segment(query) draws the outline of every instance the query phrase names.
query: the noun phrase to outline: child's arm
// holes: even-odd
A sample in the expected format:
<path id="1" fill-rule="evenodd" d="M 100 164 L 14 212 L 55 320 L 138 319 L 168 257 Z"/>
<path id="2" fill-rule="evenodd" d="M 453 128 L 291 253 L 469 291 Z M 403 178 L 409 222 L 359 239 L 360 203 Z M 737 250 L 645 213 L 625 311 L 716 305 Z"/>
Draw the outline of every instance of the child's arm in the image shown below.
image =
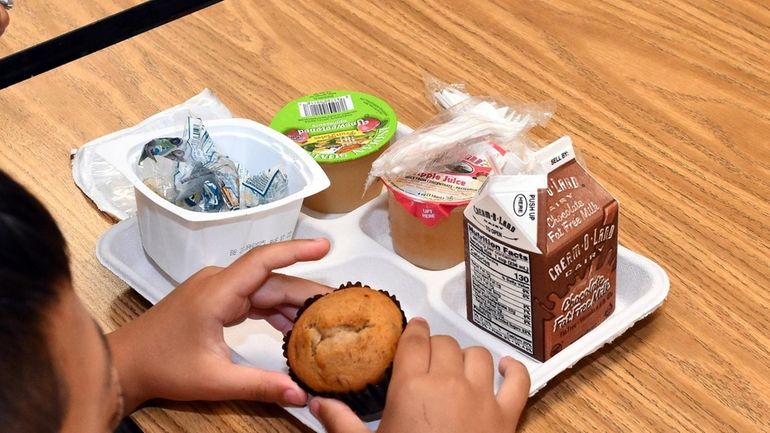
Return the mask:
<path id="1" fill-rule="evenodd" d="M 160 302 L 137 319 L 108 335 L 108 340 L 125 398 L 124 413 L 128 414 L 144 401 L 154 398 L 181 400 L 219 400 L 236 399 L 255 400 L 295 405 L 305 405 L 308 395 L 285 374 L 233 364 L 223 336 L 223 327 L 237 324 L 248 318 L 264 318 L 282 333 L 291 328 L 297 310 L 307 298 L 317 293 L 326 292 L 331 288 L 303 279 L 271 272 L 300 261 L 319 260 L 330 250 L 328 240 L 295 240 L 253 249 L 227 268 L 205 268 L 187 280 Z"/>

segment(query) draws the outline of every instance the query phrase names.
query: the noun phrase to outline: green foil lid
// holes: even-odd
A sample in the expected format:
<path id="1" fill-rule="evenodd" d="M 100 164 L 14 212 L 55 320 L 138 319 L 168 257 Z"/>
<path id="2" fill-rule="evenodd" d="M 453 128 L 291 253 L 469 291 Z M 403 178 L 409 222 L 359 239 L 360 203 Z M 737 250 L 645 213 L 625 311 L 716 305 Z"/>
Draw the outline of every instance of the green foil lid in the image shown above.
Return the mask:
<path id="1" fill-rule="evenodd" d="M 269 126 L 287 136 L 301 146 L 319 163 L 334 163 L 354 160 L 377 151 L 389 142 L 396 132 L 397 124 L 396 114 L 388 104 L 379 98 L 364 93 L 349 91 L 325 91 L 300 98 L 290 102 L 277 113 Z"/>

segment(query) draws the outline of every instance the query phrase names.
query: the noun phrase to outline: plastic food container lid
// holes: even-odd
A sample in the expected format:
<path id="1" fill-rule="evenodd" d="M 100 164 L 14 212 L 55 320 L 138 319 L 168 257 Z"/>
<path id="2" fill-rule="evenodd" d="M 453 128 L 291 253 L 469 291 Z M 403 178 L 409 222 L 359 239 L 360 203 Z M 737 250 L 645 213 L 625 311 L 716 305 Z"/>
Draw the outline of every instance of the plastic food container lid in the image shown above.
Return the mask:
<path id="1" fill-rule="evenodd" d="M 384 101 L 374 96 L 354 91 L 326 91 L 302 97 L 288 103 L 273 118 L 270 127 L 289 137 L 305 150 L 319 163 L 339 163 L 354 160 L 378 151 L 394 137 L 397 127 L 397 118 L 393 109 Z"/>

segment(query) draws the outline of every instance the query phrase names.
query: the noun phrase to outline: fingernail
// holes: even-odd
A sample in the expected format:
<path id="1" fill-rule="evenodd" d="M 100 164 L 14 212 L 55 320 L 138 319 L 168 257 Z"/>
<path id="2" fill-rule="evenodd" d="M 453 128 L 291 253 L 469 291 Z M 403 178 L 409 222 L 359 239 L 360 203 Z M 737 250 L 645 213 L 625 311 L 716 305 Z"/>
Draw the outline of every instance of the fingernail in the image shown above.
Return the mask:
<path id="1" fill-rule="evenodd" d="M 287 389 L 283 395 L 283 399 L 286 404 L 296 405 L 297 406 L 301 406 L 305 405 L 306 401 L 306 396 L 301 392 L 295 389 Z"/>
<path id="2" fill-rule="evenodd" d="M 427 320 L 422 317 L 418 316 L 414 316 L 410 321 L 411 322 L 418 322 L 427 323 Z"/>

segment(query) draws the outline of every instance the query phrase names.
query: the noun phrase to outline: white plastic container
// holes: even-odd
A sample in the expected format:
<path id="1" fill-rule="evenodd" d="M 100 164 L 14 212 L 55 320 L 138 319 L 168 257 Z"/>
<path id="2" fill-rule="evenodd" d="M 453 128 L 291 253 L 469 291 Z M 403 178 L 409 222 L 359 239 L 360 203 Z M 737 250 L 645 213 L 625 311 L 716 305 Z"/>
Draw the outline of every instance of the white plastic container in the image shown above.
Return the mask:
<path id="1" fill-rule="evenodd" d="M 126 176 L 134 186 L 137 206 L 137 219 L 144 251 L 169 277 L 178 282 L 183 281 L 203 267 L 211 265 L 226 266 L 252 247 L 292 238 L 304 198 L 327 188 L 330 182 L 319 165 L 299 146 L 287 137 L 263 125 L 247 119 L 223 119 L 204 123 L 220 153 L 243 165 L 251 172 L 257 172 L 283 162 L 289 181 L 289 196 L 274 202 L 251 208 L 228 212 L 208 213 L 190 211 L 179 207 L 150 190 L 138 176 L 135 170 L 144 144 L 157 137 L 182 137 L 184 125 L 121 138 L 114 146 L 99 148 L 98 153 Z"/>

